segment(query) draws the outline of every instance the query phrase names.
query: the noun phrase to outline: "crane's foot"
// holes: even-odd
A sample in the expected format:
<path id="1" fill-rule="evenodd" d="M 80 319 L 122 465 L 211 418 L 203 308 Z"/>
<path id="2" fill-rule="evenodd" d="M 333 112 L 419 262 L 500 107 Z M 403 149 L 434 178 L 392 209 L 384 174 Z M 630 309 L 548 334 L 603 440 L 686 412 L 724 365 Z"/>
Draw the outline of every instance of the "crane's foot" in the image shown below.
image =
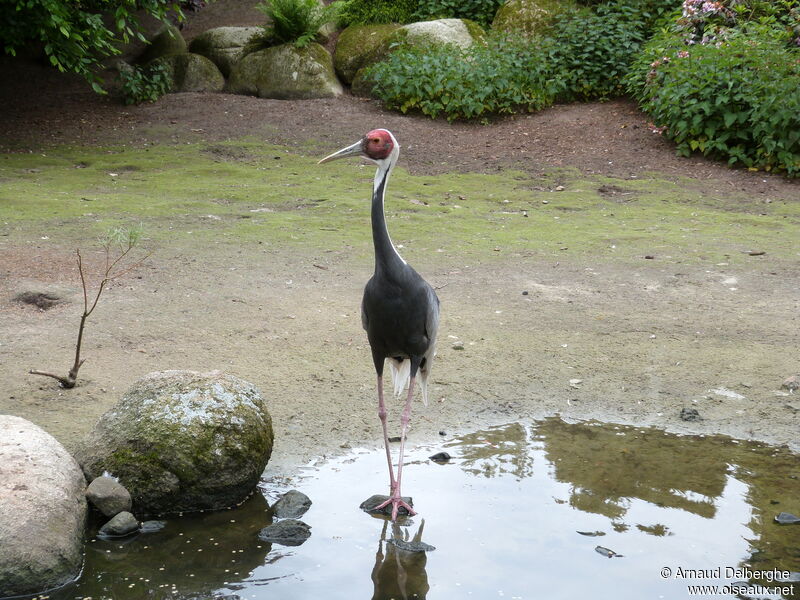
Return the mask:
<path id="1" fill-rule="evenodd" d="M 375 512 L 383 512 L 385 508 L 391 505 L 391 520 L 395 522 L 402 508 L 410 517 L 417 514 L 413 509 L 409 503 L 402 498 L 398 490 L 395 490 L 387 500 L 375 507 Z"/>
<path id="2" fill-rule="evenodd" d="M 384 494 L 375 494 L 361 503 L 360 508 L 366 512 L 372 514 L 378 514 L 390 516 L 393 508 L 392 503 L 392 496 L 388 496 Z M 397 516 L 411 515 L 415 514 L 413 509 L 409 510 L 413 505 L 413 499 L 410 497 L 398 497 L 400 501 L 397 505 Z"/>

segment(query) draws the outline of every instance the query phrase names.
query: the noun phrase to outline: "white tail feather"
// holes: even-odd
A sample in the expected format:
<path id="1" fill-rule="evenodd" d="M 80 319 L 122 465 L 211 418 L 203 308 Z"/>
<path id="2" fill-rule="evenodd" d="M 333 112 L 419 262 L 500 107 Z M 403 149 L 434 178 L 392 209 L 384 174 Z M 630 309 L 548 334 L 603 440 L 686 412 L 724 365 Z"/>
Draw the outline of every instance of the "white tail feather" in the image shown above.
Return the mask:
<path id="1" fill-rule="evenodd" d="M 407 387 L 410 379 L 410 360 L 397 360 L 390 357 L 389 362 L 390 370 L 394 386 L 394 393 L 395 397 L 400 397 L 403 392 Z"/>
<path id="2" fill-rule="evenodd" d="M 390 357 L 388 360 L 394 388 L 394 396 L 399 398 L 408 387 L 410 380 L 410 375 L 411 361 L 407 359 L 399 361 Z M 427 383 L 429 372 L 428 368 L 419 369 L 419 375 L 417 380 L 422 393 L 423 405 L 428 406 L 428 394 Z M 431 351 L 431 355 L 435 354 Z"/>

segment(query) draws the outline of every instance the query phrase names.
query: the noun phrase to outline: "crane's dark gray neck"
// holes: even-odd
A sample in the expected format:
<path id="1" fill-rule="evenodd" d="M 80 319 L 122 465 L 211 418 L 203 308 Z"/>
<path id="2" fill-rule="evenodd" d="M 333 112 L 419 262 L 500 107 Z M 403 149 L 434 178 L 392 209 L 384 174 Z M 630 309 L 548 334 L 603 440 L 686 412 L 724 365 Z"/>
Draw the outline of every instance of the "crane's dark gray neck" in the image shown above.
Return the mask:
<path id="1" fill-rule="evenodd" d="M 371 212 L 372 231 L 375 253 L 375 273 L 390 274 L 403 268 L 407 263 L 399 254 L 393 244 L 389 235 L 384 212 L 384 198 L 386 186 L 394 164 L 394 160 L 390 160 L 384 165 L 380 165 L 376 173 L 373 189 Z"/>

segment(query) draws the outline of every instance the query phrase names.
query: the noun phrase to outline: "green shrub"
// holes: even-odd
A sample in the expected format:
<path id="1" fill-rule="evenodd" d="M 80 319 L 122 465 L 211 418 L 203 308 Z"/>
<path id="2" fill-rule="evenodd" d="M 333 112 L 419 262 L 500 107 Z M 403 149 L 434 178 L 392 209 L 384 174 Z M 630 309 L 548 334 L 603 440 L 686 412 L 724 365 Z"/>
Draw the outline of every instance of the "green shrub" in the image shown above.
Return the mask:
<path id="1" fill-rule="evenodd" d="M 320 28 L 330 22 L 336 21 L 337 4 L 323 6 L 316 0 L 264 0 L 256 7 L 268 17 L 269 21 L 264 28 L 264 35 L 250 43 L 248 50 L 252 51 L 256 47 L 264 47 L 292 43 L 299 48 L 305 47 L 317 37 Z"/>
<path id="2" fill-rule="evenodd" d="M 143 67 L 135 66 L 120 70 L 119 75 L 119 80 L 121 84 L 121 91 L 125 104 L 129 105 L 155 101 L 168 92 L 171 86 L 171 78 L 165 67 L 160 64 L 153 64 Z"/>
<path id="3" fill-rule="evenodd" d="M 180 20 L 184 18 L 179 5 L 171 0 L 103 0 L 85 1 L 63 0 L 0 0 L 0 47 L 5 54 L 14 56 L 19 51 L 23 51 L 32 44 L 40 44 L 51 66 L 63 72 L 73 72 L 83 76 L 96 92 L 103 94 L 102 81 L 97 73 L 104 58 L 120 54 L 119 39 L 126 43 L 134 39 L 144 40 L 142 21 L 145 16 L 167 23 L 169 15 L 174 12 Z"/>
<path id="4" fill-rule="evenodd" d="M 667 29 L 653 39 L 634 63 L 628 81 L 630 91 L 640 101 L 642 109 L 652 117 L 656 127 L 676 143 L 679 153 L 687 156 L 694 150 L 709 156 L 727 159 L 729 164 L 769 170 L 784 170 L 792 176 L 800 173 L 800 49 L 788 47 L 786 30 L 774 24 L 752 24 L 727 30 L 722 37 L 716 30 L 714 43 L 686 45 L 686 28 Z"/>
<path id="5" fill-rule="evenodd" d="M 369 67 L 364 76 L 372 86 L 373 94 L 382 100 L 387 107 L 405 112 L 418 111 L 433 118 L 443 114 L 450 122 L 457 119 L 485 119 L 492 114 L 512 113 L 521 110 L 538 110 L 551 104 L 557 88 L 538 52 L 532 51 L 526 39 L 510 37 L 491 37 L 486 45 L 476 44 L 464 51 L 452 45 L 435 46 L 425 49 L 400 48 L 390 55 L 387 60 Z"/>
<path id="6" fill-rule="evenodd" d="M 414 17 L 420 20 L 440 18 L 466 18 L 477 22 L 483 26 L 490 25 L 497 10 L 504 0 L 418 0 L 418 8 Z"/>
<path id="7" fill-rule="evenodd" d="M 549 35 L 551 39 L 547 59 L 551 69 L 561 75 L 565 86 L 560 98 L 564 100 L 576 100 L 601 99 L 621 95 L 624 91 L 623 79 L 633 57 L 640 49 L 645 40 L 646 22 L 642 15 L 621 10 L 613 10 L 607 5 L 601 5 L 596 12 L 585 7 L 555 23 Z"/>
<path id="8" fill-rule="evenodd" d="M 414 21 L 413 16 L 417 8 L 417 0 L 342 0 L 337 3 L 339 6 L 338 19 L 340 26 L 344 27 L 354 24 L 374 24 L 397 23 L 405 24 Z"/>

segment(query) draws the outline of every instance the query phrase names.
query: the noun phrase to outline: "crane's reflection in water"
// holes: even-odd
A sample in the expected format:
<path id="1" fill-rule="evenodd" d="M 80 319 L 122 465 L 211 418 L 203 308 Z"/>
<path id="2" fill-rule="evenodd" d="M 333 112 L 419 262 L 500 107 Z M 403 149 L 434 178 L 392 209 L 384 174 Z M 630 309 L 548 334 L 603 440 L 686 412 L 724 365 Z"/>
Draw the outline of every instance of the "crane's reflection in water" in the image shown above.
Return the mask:
<path id="1" fill-rule="evenodd" d="M 800 572 L 799 526 L 774 523 L 779 511 L 800 515 L 800 458 L 787 450 L 718 437 L 678 436 L 655 430 L 598 423 L 567 424 L 555 418 L 539 422 L 505 424 L 410 450 L 406 466 L 408 490 L 420 515 L 392 523 L 365 514 L 357 506 L 374 493 L 384 493 L 386 460 L 382 448 L 354 450 L 347 456 L 310 465 L 289 481 L 263 480 L 260 493 L 235 510 L 169 519 L 162 529 L 122 541 L 89 541 L 81 580 L 49 595 L 50 600 L 142 600 L 309 600 L 406 600 L 428 598 L 611 598 L 624 600 L 688 597 L 687 583 L 724 585 L 732 580 L 688 580 L 661 576 L 661 567 L 703 570 L 747 567 L 759 571 Z M 314 505 L 301 519 L 311 526 L 312 536 L 299 547 L 262 543 L 257 532 L 273 520 L 269 504 L 293 487 L 310 496 Z M 454 457 L 447 465 L 434 464 L 427 457 L 444 449 Z M 800 598 L 800 582 L 795 582 L 793 594 L 774 594 L 768 598 Z M 406 548 L 429 543 L 436 551 L 409 552 Z M 595 550 L 599 545 L 624 557 L 610 559 Z M 762 585 L 778 584 L 752 578 Z"/>
<path id="2" fill-rule="evenodd" d="M 427 557 L 426 548 L 421 541 L 424 528 L 424 519 L 412 537 L 409 536 L 409 528 L 401 527 L 397 522 L 392 523 L 388 520 L 384 520 L 372 575 L 374 590 L 371 600 L 425 600 L 430 589 L 426 569 Z M 387 539 L 387 531 L 391 532 Z"/>

